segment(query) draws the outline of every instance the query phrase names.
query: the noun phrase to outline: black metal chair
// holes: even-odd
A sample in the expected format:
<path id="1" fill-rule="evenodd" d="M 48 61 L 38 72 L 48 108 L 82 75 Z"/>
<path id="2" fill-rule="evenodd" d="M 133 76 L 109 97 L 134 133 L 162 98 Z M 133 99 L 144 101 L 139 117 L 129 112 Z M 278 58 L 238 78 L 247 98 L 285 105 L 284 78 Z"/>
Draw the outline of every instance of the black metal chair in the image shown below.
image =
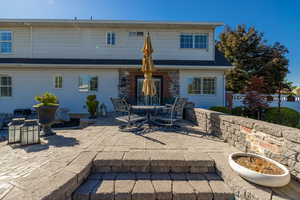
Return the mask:
<path id="1" fill-rule="evenodd" d="M 183 116 L 184 108 L 187 102 L 187 99 L 185 98 L 176 97 L 175 101 L 174 101 L 173 105 L 169 106 L 169 108 L 166 113 L 163 113 L 157 116 L 155 120 L 157 122 L 163 126 L 172 127 L 177 127 L 176 122 L 182 120 L 183 118 Z"/>
<path id="2" fill-rule="evenodd" d="M 145 120 L 145 117 L 140 116 L 132 113 L 131 105 L 127 103 L 125 99 L 119 98 L 111 98 L 112 103 L 116 112 L 118 116 L 115 119 L 121 122 L 124 122 L 128 124 L 124 126 L 120 126 L 120 129 L 123 129 L 135 126 L 139 126 L 138 125 L 137 123 L 140 121 Z"/>

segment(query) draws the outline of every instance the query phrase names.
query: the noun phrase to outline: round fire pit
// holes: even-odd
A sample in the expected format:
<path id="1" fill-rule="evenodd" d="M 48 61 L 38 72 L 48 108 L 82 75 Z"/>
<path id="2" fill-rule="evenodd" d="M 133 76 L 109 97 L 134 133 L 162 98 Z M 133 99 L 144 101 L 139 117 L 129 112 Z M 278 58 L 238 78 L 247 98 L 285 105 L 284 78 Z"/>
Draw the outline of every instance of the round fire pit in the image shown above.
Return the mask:
<path id="1" fill-rule="evenodd" d="M 249 153 L 233 153 L 229 155 L 229 163 L 232 169 L 236 172 L 242 177 L 251 182 L 261 185 L 271 187 L 281 187 L 287 185 L 290 181 L 290 174 L 287 168 L 279 163 L 273 160 L 263 156 L 255 154 Z"/>

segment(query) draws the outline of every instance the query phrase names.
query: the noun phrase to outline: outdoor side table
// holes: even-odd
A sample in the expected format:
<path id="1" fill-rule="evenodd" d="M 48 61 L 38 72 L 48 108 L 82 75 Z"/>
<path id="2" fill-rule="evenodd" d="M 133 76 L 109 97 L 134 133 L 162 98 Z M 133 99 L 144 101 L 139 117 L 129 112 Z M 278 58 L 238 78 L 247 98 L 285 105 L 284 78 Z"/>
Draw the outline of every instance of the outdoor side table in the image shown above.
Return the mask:
<path id="1" fill-rule="evenodd" d="M 21 138 L 21 127 L 24 123 L 25 122 L 25 118 L 14 118 L 8 125 L 8 144 L 12 144 L 20 142 Z"/>
<path id="2" fill-rule="evenodd" d="M 34 144 L 40 143 L 40 126 L 37 120 L 25 120 L 24 124 L 21 127 L 21 145 L 25 145 Z"/>

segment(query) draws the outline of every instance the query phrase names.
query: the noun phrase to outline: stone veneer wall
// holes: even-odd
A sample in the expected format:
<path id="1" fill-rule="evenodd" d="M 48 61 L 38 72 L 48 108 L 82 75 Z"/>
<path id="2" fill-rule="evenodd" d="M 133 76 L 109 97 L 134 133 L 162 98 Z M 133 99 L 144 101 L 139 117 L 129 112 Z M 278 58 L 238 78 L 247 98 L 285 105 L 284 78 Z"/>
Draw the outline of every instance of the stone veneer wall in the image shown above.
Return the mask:
<path id="1" fill-rule="evenodd" d="M 244 152 L 251 152 L 260 154 L 275 160 L 288 167 L 295 179 L 300 181 L 300 129 L 287 127 L 252 119 L 236 116 L 228 115 L 221 113 L 204 109 L 196 108 L 194 109 L 187 109 L 185 113 L 185 118 L 196 122 L 200 130 L 207 133 L 217 135 L 233 146 Z"/>

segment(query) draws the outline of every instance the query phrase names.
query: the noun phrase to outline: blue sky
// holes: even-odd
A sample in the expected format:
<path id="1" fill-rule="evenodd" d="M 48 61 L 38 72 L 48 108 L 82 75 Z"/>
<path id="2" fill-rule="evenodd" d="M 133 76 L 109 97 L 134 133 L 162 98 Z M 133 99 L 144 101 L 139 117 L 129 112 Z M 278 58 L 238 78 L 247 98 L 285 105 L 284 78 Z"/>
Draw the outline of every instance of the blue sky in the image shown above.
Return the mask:
<path id="1" fill-rule="evenodd" d="M 198 21 L 221 21 L 228 25 L 233 26 L 240 24 L 254 25 L 259 30 L 265 33 L 265 38 L 271 43 L 278 41 L 285 45 L 291 51 L 288 55 L 290 62 L 290 73 L 287 78 L 300 86 L 300 13 L 300 1 L 296 0 L 254 0 L 250 1 L 234 0 L 142 0 L 12 0 L 6 1 L 2 0 L 1 7 L 0 18 L 57 18 L 70 19 L 75 17 L 83 19 L 88 19 L 91 15 L 95 19 L 147 20 Z M 218 28 L 217 36 L 223 28 Z"/>

